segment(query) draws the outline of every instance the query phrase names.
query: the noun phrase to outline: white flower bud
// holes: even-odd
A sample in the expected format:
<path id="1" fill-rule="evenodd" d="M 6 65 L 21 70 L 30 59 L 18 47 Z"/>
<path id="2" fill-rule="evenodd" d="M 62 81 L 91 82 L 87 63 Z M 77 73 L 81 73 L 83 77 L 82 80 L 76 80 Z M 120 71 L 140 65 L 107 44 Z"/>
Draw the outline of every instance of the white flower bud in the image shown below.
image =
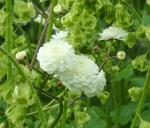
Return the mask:
<path id="1" fill-rule="evenodd" d="M 54 12 L 54 13 L 58 14 L 62 12 L 63 9 L 61 5 L 60 6 L 59 4 L 55 6 L 53 10 Z"/>
<path id="2" fill-rule="evenodd" d="M 118 51 L 117 56 L 118 59 L 121 60 L 125 59 L 126 57 L 126 53 L 123 51 Z"/>
<path id="3" fill-rule="evenodd" d="M 16 59 L 19 60 L 24 60 L 26 56 L 27 56 L 26 51 L 23 51 L 16 53 Z"/>

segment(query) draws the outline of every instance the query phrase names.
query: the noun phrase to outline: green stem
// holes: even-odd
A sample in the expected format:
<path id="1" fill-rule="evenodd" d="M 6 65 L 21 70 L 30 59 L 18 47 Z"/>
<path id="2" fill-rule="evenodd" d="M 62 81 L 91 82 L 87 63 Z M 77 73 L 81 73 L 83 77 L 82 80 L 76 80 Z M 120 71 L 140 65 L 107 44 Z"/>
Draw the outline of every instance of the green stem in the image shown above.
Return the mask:
<path id="1" fill-rule="evenodd" d="M 8 53 L 11 53 L 12 45 L 12 0 L 6 0 L 6 48 Z M 12 64 L 10 60 L 8 60 L 7 69 L 7 75 L 8 79 L 11 79 L 12 77 Z"/>
<path id="2" fill-rule="evenodd" d="M 144 106 L 144 101 L 145 103 L 146 96 L 148 92 L 150 84 L 150 66 L 147 73 L 146 79 L 143 90 L 142 95 L 138 104 L 138 105 L 135 116 L 134 117 L 131 125 L 130 128 L 135 128 L 136 122 L 138 118 L 138 116 L 136 115 L 140 114 Z"/>
<path id="3" fill-rule="evenodd" d="M 17 24 L 15 24 L 18 29 L 21 31 L 19 32 L 23 32 L 22 33 L 25 37 L 26 38 L 27 46 L 30 52 L 30 56 L 32 53 L 31 42 L 28 36 L 21 26 L 20 25 L 16 23 Z"/>
<path id="4" fill-rule="evenodd" d="M 129 8 L 135 15 L 141 24 L 142 24 L 142 20 L 140 16 L 133 6 L 128 3 L 129 2 L 124 1 L 123 0 L 124 4 L 126 4 Z"/>
<path id="5" fill-rule="evenodd" d="M 63 104 L 61 100 L 61 98 L 59 102 L 60 106 L 58 114 L 55 119 L 52 123 L 50 127 L 50 128 L 54 128 L 58 122 L 61 117 L 63 113 Z"/>
<path id="6" fill-rule="evenodd" d="M 44 106 L 43 111 L 51 111 L 59 106 L 59 104 L 55 104 L 49 107 L 45 107 Z M 32 116 L 38 114 L 38 111 L 33 111 L 35 112 L 31 112 L 26 115 L 27 116 Z"/>
<path id="7" fill-rule="evenodd" d="M 26 76 L 19 65 L 13 58 L 9 53 L 2 48 L 0 46 L 0 51 L 7 56 L 9 60 L 13 63 L 14 63 L 14 64 L 18 70 L 20 74 L 21 76 L 22 74 L 23 79 L 26 80 Z"/>
<path id="8" fill-rule="evenodd" d="M 64 100 L 64 106 L 63 110 L 62 123 L 61 128 L 65 128 L 65 124 L 67 115 L 67 100 Z"/>
<path id="9" fill-rule="evenodd" d="M 51 8 L 52 4 L 51 4 L 48 9 L 48 17 L 47 17 L 45 25 L 42 32 L 39 40 L 35 51 L 30 65 L 31 70 L 35 62 L 37 54 L 39 50 L 39 49 L 43 43 L 45 35 L 47 31 L 49 24 L 49 23 L 53 21 L 50 20 L 51 14 L 51 10 L 50 12 Z M 50 22 L 49 22 L 49 21 L 50 21 Z"/>
<path id="10" fill-rule="evenodd" d="M 51 2 L 50 15 L 50 20 L 48 28 L 46 37 L 46 41 L 49 41 L 51 37 L 53 28 L 54 16 L 53 8 L 54 8 L 57 2 L 57 0 L 52 0 Z"/>
<path id="11" fill-rule="evenodd" d="M 116 127 L 114 128 L 120 128 L 119 119 L 120 111 L 119 107 L 120 108 L 119 104 L 118 101 L 119 103 L 118 98 L 118 87 L 117 82 L 113 81 L 112 84 L 112 88 L 114 100 L 115 114 L 115 123 Z"/>
<path id="12" fill-rule="evenodd" d="M 58 122 L 61 117 L 63 113 L 63 101 L 62 103 L 63 100 L 62 99 L 58 97 L 48 93 L 44 91 L 39 88 L 35 87 L 36 89 L 40 91 L 40 93 L 45 95 L 58 101 L 59 103 L 59 110 L 58 114 L 55 119 L 52 123 L 50 127 L 50 128 L 54 128 Z"/>
<path id="13" fill-rule="evenodd" d="M 40 102 L 40 100 L 34 88 L 31 83 L 30 81 L 29 85 L 31 89 L 31 92 L 32 90 L 33 94 L 35 94 L 35 96 L 36 104 L 39 115 L 39 116 L 41 120 L 42 125 L 41 128 L 48 128 L 48 125 L 46 117 L 44 112 L 43 111 L 42 106 Z"/>

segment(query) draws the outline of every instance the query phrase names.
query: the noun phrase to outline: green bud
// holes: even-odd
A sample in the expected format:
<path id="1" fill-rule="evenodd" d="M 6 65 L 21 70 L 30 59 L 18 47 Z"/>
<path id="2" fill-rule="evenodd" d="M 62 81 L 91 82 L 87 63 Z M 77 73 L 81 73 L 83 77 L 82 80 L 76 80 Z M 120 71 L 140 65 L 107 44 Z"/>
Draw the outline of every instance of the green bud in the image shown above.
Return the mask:
<path id="1" fill-rule="evenodd" d="M 142 93 L 142 91 L 143 89 L 139 87 L 133 87 L 128 90 L 128 91 L 130 98 L 131 96 L 131 101 L 133 101 L 134 102 L 139 100 Z"/>
<path id="2" fill-rule="evenodd" d="M 0 128 L 6 128 L 6 125 L 3 121 L 0 125 Z"/>
<path id="3" fill-rule="evenodd" d="M 146 2 L 149 6 L 150 4 L 150 0 L 146 0 Z"/>
<path id="4" fill-rule="evenodd" d="M 98 97 L 103 105 L 104 104 L 108 101 L 110 95 L 109 92 L 105 91 L 103 93 L 102 91 L 99 95 L 98 93 Z"/>
<path id="5" fill-rule="evenodd" d="M 144 120 L 139 116 L 141 115 L 138 115 L 138 116 L 140 120 L 140 124 L 139 128 L 150 128 L 150 123 L 148 121 Z"/>
<path id="6" fill-rule="evenodd" d="M 58 14 L 62 12 L 63 9 L 61 5 L 59 4 L 55 6 L 53 10 L 54 12 L 54 13 Z"/>

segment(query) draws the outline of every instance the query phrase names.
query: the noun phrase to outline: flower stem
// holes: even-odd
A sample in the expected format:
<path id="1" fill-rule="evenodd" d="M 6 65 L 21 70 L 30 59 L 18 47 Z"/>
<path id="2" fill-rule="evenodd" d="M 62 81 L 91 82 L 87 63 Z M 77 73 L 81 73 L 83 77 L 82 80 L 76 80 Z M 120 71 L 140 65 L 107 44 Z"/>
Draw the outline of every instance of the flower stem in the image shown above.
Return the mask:
<path id="1" fill-rule="evenodd" d="M 115 128 L 120 128 L 119 120 L 120 110 L 120 106 L 118 96 L 119 98 L 118 93 L 119 95 L 118 90 L 118 86 L 120 86 L 116 83 L 118 82 L 113 81 L 112 84 L 112 88 L 114 100 L 115 114 L 115 126 L 116 124 Z"/>
<path id="2" fill-rule="evenodd" d="M 13 63 L 14 63 L 14 64 L 18 70 L 20 74 L 23 78 L 25 80 L 26 80 L 26 76 L 22 70 L 20 66 L 13 58 L 9 53 L 2 48 L 0 46 L 0 51 L 7 56 L 9 60 Z"/>
<path id="3" fill-rule="evenodd" d="M 138 104 L 138 105 L 135 116 L 134 117 L 131 125 L 130 128 L 135 128 L 136 122 L 138 118 L 138 116 L 136 115 L 140 114 L 143 108 L 145 99 L 146 99 L 146 96 L 148 92 L 150 84 L 150 67 L 149 67 L 146 77 L 146 79 L 143 90 L 140 100 Z"/>
<path id="4" fill-rule="evenodd" d="M 33 86 L 32 85 L 31 81 L 29 81 L 29 85 L 31 89 L 31 90 L 35 96 L 36 104 L 39 115 L 39 116 L 41 120 L 42 125 L 41 128 L 48 128 L 48 125 L 46 117 L 44 112 L 43 111 L 42 106 L 40 102 L 40 100 Z"/>
<path id="5" fill-rule="evenodd" d="M 27 44 L 28 50 L 29 48 L 30 56 L 32 53 L 31 42 L 27 34 L 20 25 L 16 23 L 15 25 L 24 36 L 25 36 Z"/>
<path id="6" fill-rule="evenodd" d="M 11 53 L 12 45 L 12 0 L 6 0 L 6 48 L 8 53 Z M 12 78 L 12 64 L 10 60 L 8 58 L 7 71 L 7 78 L 10 79 Z"/>
<path id="7" fill-rule="evenodd" d="M 51 37 L 53 28 L 54 16 L 53 8 L 54 8 L 57 2 L 57 0 L 52 0 L 51 2 L 50 15 L 50 20 L 47 32 L 46 37 L 46 41 L 49 41 Z"/>
<path id="8" fill-rule="evenodd" d="M 58 107 L 59 105 L 60 104 L 55 104 L 49 107 L 45 107 L 44 106 L 43 111 L 47 112 L 45 111 L 51 111 Z M 38 111 L 34 111 L 34 112 L 27 113 L 26 116 L 32 116 L 38 114 Z"/>
<path id="9" fill-rule="evenodd" d="M 30 65 L 30 68 L 31 70 L 36 60 L 36 57 L 39 49 L 43 43 L 44 37 L 46 33 L 47 29 L 49 25 L 50 16 L 51 14 L 50 10 L 51 8 L 51 4 L 48 9 L 48 16 L 46 20 L 46 23 L 45 24 L 42 32 L 39 40 L 35 51 Z"/>
<path id="10" fill-rule="evenodd" d="M 62 123 L 61 128 L 65 128 L 65 124 L 67 115 L 67 100 L 65 98 L 64 103 L 63 114 L 62 119 Z"/>

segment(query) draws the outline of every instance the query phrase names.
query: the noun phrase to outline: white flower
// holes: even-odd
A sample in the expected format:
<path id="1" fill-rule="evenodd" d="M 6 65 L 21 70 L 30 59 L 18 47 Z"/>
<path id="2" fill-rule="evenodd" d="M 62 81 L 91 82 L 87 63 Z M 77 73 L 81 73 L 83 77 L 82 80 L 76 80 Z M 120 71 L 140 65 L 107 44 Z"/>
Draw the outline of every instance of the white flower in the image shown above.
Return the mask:
<path id="1" fill-rule="evenodd" d="M 102 91 L 103 89 L 106 84 L 105 76 L 102 70 L 99 74 L 99 69 L 97 65 L 92 60 L 85 56 L 81 55 L 82 56 L 76 55 L 76 63 L 72 69 L 68 70 L 67 69 L 64 73 L 58 74 L 60 75 L 60 79 L 66 87 L 70 90 L 74 92 L 79 93 L 83 92 L 89 97 L 96 95 L 97 91 Z"/>
<path id="2" fill-rule="evenodd" d="M 26 51 L 22 51 L 17 53 L 16 54 L 16 58 L 17 60 L 21 60 L 25 59 L 26 55 L 27 57 Z"/>
<path id="3" fill-rule="evenodd" d="M 108 28 L 103 30 L 103 32 L 99 34 L 100 36 L 100 40 L 107 40 L 112 39 L 125 40 L 127 38 L 128 34 L 129 33 L 121 28 L 116 27 L 112 26 L 111 26 Z"/>
<path id="4" fill-rule="evenodd" d="M 57 40 L 65 40 L 67 36 L 68 32 L 69 31 L 58 31 L 60 32 L 56 32 L 56 34 L 52 35 L 52 39 Z"/>
<path id="5" fill-rule="evenodd" d="M 37 55 L 37 59 L 39 62 L 41 69 L 43 69 L 45 71 L 49 74 L 57 73 L 58 72 L 62 72 L 66 70 L 67 69 L 73 68 L 72 67 L 75 61 L 75 55 L 73 47 L 65 41 L 64 40 L 60 40 L 52 39 L 51 41 L 43 45 L 44 46 L 40 48 L 39 51 Z"/>

